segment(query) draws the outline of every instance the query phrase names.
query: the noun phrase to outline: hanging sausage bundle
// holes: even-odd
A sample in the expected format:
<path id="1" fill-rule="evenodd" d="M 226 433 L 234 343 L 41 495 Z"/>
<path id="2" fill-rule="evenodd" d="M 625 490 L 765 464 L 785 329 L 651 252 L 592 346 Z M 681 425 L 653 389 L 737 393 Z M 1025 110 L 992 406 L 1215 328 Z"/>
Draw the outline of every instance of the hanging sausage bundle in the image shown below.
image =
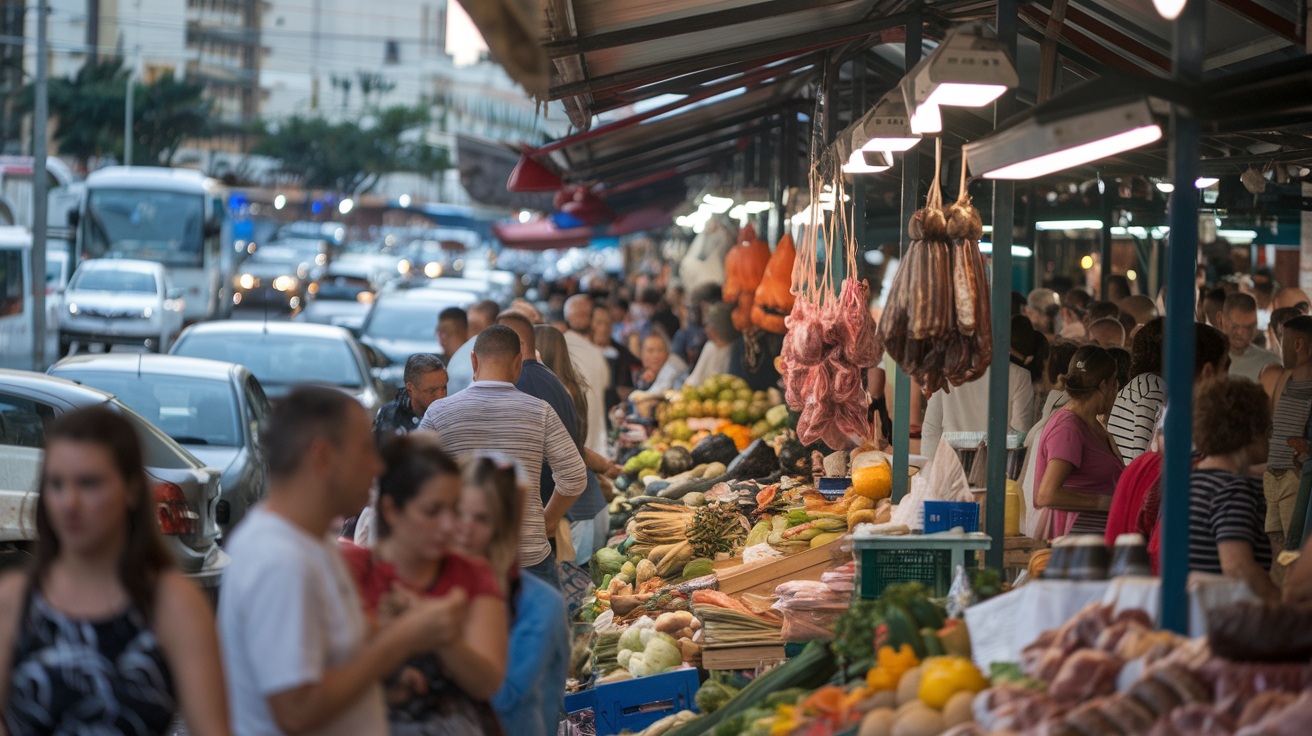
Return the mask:
<path id="1" fill-rule="evenodd" d="M 992 360 L 991 320 L 986 265 L 978 246 L 983 224 L 967 193 L 964 161 L 959 199 L 944 211 L 939 180 L 940 140 L 935 175 L 925 206 L 913 215 L 908 226 L 910 243 L 889 291 L 880 327 L 889 354 L 906 373 L 916 379 L 927 394 L 978 379 Z"/>

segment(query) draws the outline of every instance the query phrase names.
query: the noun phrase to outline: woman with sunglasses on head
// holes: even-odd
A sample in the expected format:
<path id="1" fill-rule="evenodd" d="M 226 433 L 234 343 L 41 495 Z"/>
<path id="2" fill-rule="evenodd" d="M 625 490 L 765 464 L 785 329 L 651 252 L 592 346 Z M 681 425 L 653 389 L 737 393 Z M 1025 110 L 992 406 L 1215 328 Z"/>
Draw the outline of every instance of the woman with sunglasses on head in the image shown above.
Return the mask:
<path id="1" fill-rule="evenodd" d="M 497 579 L 507 587 L 512 619 L 508 663 L 504 685 L 491 701 L 507 733 L 517 736 L 548 736 L 556 734 L 563 711 L 563 697 L 570 653 L 567 606 L 560 592 L 534 575 L 521 575 L 517 558 L 523 493 L 514 461 L 504 456 L 490 454 L 475 456 L 466 470 L 466 480 L 461 503 L 461 523 L 456 545 L 465 556 L 487 558 Z"/>
<path id="2" fill-rule="evenodd" d="M 68 733 L 167 734 L 176 714 L 181 713 L 191 734 L 230 734 L 228 710 L 213 611 L 201 591 L 176 568 L 158 530 L 155 507 L 144 466 L 141 441 L 129 420 L 108 408 L 97 407 L 64 415 L 48 426 L 36 516 L 35 562 L 28 573 L 11 572 L 0 580 L 0 705 L 8 735 Z"/>
<path id="3" fill-rule="evenodd" d="M 389 726 L 393 735 L 478 734 L 502 733 L 489 702 L 500 686 L 505 672 L 507 625 L 502 589 L 485 560 L 459 555 L 452 547 L 460 522 L 461 472 L 455 461 L 438 447 L 435 433 L 419 431 L 393 439 L 382 449 L 385 469 L 379 479 L 376 506 L 376 540 L 372 549 L 343 542 L 343 554 L 358 585 L 366 612 L 383 624 L 418 596 L 441 598 L 449 603 L 444 644 L 435 651 L 412 659 L 386 682 Z"/>

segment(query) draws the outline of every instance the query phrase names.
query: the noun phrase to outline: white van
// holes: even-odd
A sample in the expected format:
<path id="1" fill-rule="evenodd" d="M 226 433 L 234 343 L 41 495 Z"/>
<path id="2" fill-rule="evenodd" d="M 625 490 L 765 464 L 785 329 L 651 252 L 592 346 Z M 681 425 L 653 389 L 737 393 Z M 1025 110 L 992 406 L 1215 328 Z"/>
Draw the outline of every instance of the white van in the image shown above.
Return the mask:
<path id="1" fill-rule="evenodd" d="M 14 226 L 0 226 L 0 368 L 31 369 L 34 349 L 32 329 L 32 270 L 31 266 L 32 236 L 26 228 Z M 55 301 L 48 299 L 46 312 L 47 338 L 46 356 L 53 363 L 58 347 L 56 336 L 57 315 Z"/>

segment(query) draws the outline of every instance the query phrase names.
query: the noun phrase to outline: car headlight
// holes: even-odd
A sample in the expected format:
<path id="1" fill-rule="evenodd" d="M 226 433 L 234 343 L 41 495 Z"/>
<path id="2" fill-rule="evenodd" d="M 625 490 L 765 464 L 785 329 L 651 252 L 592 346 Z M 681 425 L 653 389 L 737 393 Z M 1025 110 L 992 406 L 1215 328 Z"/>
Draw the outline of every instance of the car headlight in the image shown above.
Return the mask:
<path id="1" fill-rule="evenodd" d="M 397 269 L 400 274 L 405 275 L 409 273 L 411 269 L 411 263 L 407 260 L 400 260 L 397 265 Z"/>
<path id="2" fill-rule="evenodd" d="M 252 274 L 244 273 L 238 278 L 238 284 L 242 289 L 249 290 L 254 288 L 258 282 Z"/>
<path id="3" fill-rule="evenodd" d="M 153 308 L 148 306 L 144 308 L 141 314 L 142 318 L 148 319 L 152 317 L 154 313 Z"/>
<path id="4" fill-rule="evenodd" d="M 79 308 L 77 304 L 70 302 L 67 307 L 69 313 L 75 315 L 79 313 Z"/>
<path id="5" fill-rule="evenodd" d="M 285 292 L 293 289 L 295 284 L 294 279 L 289 276 L 284 275 L 276 277 L 272 284 L 274 289 L 281 292 Z"/>
<path id="6" fill-rule="evenodd" d="M 424 266 L 424 273 L 427 278 L 436 278 L 440 276 L 442 271 L 441 265 L 434 262 L 430 262 Z"/>

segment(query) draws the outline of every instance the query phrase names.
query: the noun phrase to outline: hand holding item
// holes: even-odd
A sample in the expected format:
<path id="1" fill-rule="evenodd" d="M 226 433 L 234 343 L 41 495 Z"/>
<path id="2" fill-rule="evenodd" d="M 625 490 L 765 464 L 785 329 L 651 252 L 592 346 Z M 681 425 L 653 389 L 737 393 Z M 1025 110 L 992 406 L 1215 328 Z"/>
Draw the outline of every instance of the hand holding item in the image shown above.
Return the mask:
<path id="1" fill-rule="evenodd" d="M 467 596 L 462 589 L 456 589 L 443 596 L 434 598 L 418 598 L 411 601 L 394 625 L 403 627 L 411 641 L 415 642 L 417 651 L 433 650 L 450 643 L 461 635 L 468 601 Z"/>

